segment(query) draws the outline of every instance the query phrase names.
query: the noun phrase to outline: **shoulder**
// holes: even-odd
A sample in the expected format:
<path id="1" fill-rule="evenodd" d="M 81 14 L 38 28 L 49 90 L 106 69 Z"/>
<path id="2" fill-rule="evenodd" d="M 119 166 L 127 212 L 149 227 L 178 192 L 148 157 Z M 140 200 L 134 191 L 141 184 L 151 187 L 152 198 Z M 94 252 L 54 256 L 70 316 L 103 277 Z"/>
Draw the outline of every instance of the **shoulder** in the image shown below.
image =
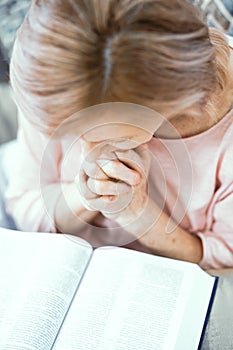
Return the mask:
<path id="1" fill-rule="evenodd" d="M 222 126 L 224 133 L 223 132 L 222 145 L 223 149 L 228 148 L 228 146 L 232 146 L 233 144 L 233 108 L 225 117 L 223 120 Z"/>
<path id="2" fill-rule="evenodd" d="M 46 154 L 50 154 L 50 158 L 59 160 L 61 153 L 61 139 L 55 139 L 52 134 L 51 136 L 44 134 L 37 129 L 32 123 L 28 121 L 19 109 L 18 116 L 18 134 L 17 138 L 18 142 L 18 147 L 22 156 L 29 155 L 32 160 L 32 158 L 38 162 L 41 162 L 41 158 Z"/>
<path id="3" fill-rule="evenodd" d="M 223 182 L 232 182 L 233 180 L 233 110 L 232 110 L 226 121 L 223 126 L 224 127 L 224 131 L 219 151 L 218 164 L 218 173 L 220 177 Z"/>

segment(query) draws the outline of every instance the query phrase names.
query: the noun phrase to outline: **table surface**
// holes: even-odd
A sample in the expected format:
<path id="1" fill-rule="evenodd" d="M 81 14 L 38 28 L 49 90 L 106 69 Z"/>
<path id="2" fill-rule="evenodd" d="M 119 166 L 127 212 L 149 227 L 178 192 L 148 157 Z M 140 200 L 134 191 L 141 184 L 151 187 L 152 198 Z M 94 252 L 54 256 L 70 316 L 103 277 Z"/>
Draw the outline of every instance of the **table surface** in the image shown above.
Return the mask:
<path id="1" fill-rule="evenodd" d="M 225 268 L 221 269 L 211 269 L 207 270 L 208 273 L 212 275 L 219 276 L 224 274 L 231 273 L 233 272 L 233 268 Z"/>

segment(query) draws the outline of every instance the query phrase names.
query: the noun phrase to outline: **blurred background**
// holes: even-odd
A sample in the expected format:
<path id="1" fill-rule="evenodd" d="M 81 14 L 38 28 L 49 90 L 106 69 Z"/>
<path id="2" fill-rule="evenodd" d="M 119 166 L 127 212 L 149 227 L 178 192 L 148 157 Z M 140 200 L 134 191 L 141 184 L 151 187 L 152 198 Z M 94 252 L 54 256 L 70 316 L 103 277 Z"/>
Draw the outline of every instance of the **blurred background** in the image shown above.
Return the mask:
<path id="1" fill-rule="evenodd" d="M 9 63 L 17 29 L 19 28 L 26 14 L 32 0 L 0 0 L 0 144 L 4 143 L 15 138 L 17 127 L 16 108 L 12 98 L 9 82 Z M 233 36 L 233 0 L 188 0 L 191 2 L 196 6 L 197 6 L 210 26 L 213 26 L 228 34 Z"/>
<path id="2" fill-rule="evenodd" d="M 16 137 L 17 123 L 17 114 L 16 107 L 13 100 L 9 83 L 9 62 L 16 33 L 24 18 L 30 4 L 30 0 L 0 0 L 0 144 L 4 143 Z"/>

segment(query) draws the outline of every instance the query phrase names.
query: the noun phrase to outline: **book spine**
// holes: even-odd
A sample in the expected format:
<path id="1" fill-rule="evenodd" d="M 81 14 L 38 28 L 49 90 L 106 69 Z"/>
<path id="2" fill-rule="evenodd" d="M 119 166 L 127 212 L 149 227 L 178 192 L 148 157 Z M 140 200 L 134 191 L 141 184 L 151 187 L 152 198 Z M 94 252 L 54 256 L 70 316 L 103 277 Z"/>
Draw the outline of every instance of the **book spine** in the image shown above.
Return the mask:
<path id="1" fill-rule="evenodd" d="M 210 316 L 216 293 L 218 282 L 219 279 L 216 275 L 211 295 L 207 311 L 205 319 L 203 326 L 202 332 L 199 343 L 198 350 L 201 350 L 202 348 L 203 343 L 206 330 L 207 326 Z"/>

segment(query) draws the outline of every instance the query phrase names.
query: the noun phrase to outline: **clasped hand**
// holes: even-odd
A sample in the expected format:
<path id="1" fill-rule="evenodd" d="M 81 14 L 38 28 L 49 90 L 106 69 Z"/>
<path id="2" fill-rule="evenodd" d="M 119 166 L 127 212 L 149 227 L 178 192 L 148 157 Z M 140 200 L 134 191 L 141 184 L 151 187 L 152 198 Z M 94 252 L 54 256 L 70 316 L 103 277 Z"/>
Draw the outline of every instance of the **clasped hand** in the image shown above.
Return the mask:
<path id="1" fill-rule="evenodd" d="M 120 226 L 124 226 L 136 220 L 140 215 L 144 209 L 148 199 L 147 188 L 147 181 L 150 165 L 150 157 L 147 145 L 142 145 L 136 148 L 122 151 L 116 151 L 106 152 L 106 146 L 103 152 L 94 157 L 84 153 L 82 156 L 83 160 L 80 175 L 76 180 L 79 190 L 81 200 L 85 208 L 91 211 L 99 211 L 104 216 L 117 222 Z"/>

